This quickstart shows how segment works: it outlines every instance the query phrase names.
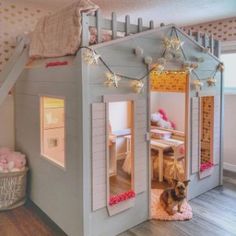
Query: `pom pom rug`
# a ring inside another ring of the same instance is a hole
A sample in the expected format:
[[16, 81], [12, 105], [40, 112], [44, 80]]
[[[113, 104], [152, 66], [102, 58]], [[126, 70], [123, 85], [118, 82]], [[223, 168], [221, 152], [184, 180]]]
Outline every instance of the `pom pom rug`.
[[[151, 192], [151, 213], [152, 219], [170, 221], [182, 221], [192, 219], [192, 210], [191, 206], [187, 203], [187, 201], [184, 202], [181, 209], [183, 212], [184, 213], [179, 213], [177, 212], [173, 215], [169, 215], [163, 208], [159, 200], [161, 194], [163, 190], [156, 189], [152, 189]], [[177, 206], [175, 210], [177, 211]]]

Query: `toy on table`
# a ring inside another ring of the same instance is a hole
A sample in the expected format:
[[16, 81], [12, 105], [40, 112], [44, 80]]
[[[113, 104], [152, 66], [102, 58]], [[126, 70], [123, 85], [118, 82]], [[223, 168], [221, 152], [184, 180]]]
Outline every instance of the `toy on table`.
[[167, 129], [176, 129], [176, 126], [174, 122], [170, 121], [166, 113], [163, 109], [159, 109], [158, 111], [152, 114], [151, 115], [151, 122], [159, 127]]

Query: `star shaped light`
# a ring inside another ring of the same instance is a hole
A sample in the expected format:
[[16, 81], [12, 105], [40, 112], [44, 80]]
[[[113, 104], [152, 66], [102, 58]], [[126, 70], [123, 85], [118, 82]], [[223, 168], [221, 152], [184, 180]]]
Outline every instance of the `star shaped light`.
[[207, 80], [207, 83], [209, 87], [214, 86], [215, 86], [217, 81], [216, 80], [215, 78], [211, 77], [210, 76]]
[[176, 51], [180, 50], [184, 43], [184, 42], [181, 41], [178, 37], [174, 36], [175, 37], [167, 38], [167, 37], [163, 39], [163, 43], [165, 48], [167, 49], [165, 50], [172, 50]]
[[121, 79], [121, 78], [114, 73], [108, 72], [106, 74], [107, 80], [105, 81], [105, 85], [109, 86], [107, 87], [112, 87], [112, 86], [116, 88], [118, 88], [118, 85], [120, 84], [118, 84]]
[[201, 90], [203, 86], [203, 82], [202, 82], [198, 79], [196, 80], [194, 80], [193, 83], [194, 86], [196, 91], [200, 91]]
[[141, 80], [137, 80], [133, 82], [132, 86], [135, 92], [137, 93], [141, 93], [143, 90], [144, 86], [144, 82]]
[[163, 41], [164, 47], [168, 50], [169, 48], [170, 50], [172, 46], [171, 39], [170, 39], [166, 37], [163, 39]]
[[190, 73], [194, 70], [198, 68], [198, 64], [196, 63], [185, 63], [183, 66], [185, 70], [189, 72]]
[[164, 65], [160, 64], [157, 64], [156, 67], [157, 72], [161, 74], [164, 70], [165, 69]]
[[83, 58], [85, 62], [91, 65], [94, 64], [98, 64], [99, 60], [99, 59], [101, 56], [99, 54], [95, 53], [95, 51], [91, 49], [90, 51], [90, 49], [86, 49], [86, 50], [83, 54]]
[[172, 37], [171, 40], [171, 45], [173, 49], [177, 51], [183, 46], [184, 42], [182, 42], [179, 38], [175, 37]]
[[223, 63], [219, 63], [218, 67], [217, 65], [217, 70], [221, 72], [225, 71], [224, 70], [224, 64]]

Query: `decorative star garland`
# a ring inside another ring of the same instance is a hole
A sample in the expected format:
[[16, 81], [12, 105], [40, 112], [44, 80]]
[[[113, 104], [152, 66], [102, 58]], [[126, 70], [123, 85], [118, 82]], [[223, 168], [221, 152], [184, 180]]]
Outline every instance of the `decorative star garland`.
[[118, 82], [122, 79], [114, 73], [108, 72], [107, 71], [106, 76], [107, 78], [105, 82], [104, 81], [105, 85], [109, 86], [107, 87], [112, 87], [112, 86], [116, 88], [118, 88]]
[[[163, 52], [160, 58], [154, 63], [152, 57], [146, 56], [144, 59], [145, 64], [150, 65], [153, 63], [152, 67], [144, 75], [139, 78], [135, 78], [124, 75], [119, 74], [114, 72], [107, 64], [103, 59], [96, 51], [89, 47], [84, 46], [79, 48], [78, 50], [84, 48], [86, 49], [82, 55], [85, 62], [91, 65], [95, 64], [96, 65], [100, 62], [107, 68], [106, 79], [104, 83], [106, 86], [111, 87], [118, 88], [121, 79], [128, 79], [133, 81], [131, 86], [136, 93], [142, 93], [144, 88], [144, 80], [154, 69], [159, 74], [163, 73], [165, 69], [167, 61], [174, 59], [180, 60], [182, 57], [184, 61], [183, 64], [183, 69], [189, 73], [193, 73], [197, 78], [193, 82], [194, 87], [197, 92], [202, 89], [204, 85], [203, 80], [206, 80], [208, 86], [215, 86], [217, 82], [215, 78], [217, 71], [223, 72], [224, 68], [223, 63], [219, 63], [214, 72], [213, 76], [209, 77], [206, 79], [200, 79], [196, 71], [195, 71], [198, 67], [198, 63], [189, 62], [187, 58], [183, 49], [184, 42], [181, 41], [175, 28], [173, 27], [170, 34], [170, 38], [166, 37], [163, 40]], [[139, 47], [134, 48], [134, 53], [139, 57], [143, 55], [143, 49]], [[204, 61], [204, 58], [200, 58], [196, 61], [200, 63]], [[205, 53], [204, 49], [202, 52]], [[172, 34], [175, 33], [175, 35]]]
[[141, 80], [136, 80], [138, 81], [134, 81], [132, 85], [133, 88], [136, 93], [142, 93], [143, 91], [144, 86], [144, 82]]
[[94, 52], [96, 51], [92, 50], [86, 49], [84, 53], [83, 54], [83, 58], [86, 63], [91, 64], [89, 65], [95, 64], [97, 65], [99, 61], [99, 58], [102, 57], [98, 54]]

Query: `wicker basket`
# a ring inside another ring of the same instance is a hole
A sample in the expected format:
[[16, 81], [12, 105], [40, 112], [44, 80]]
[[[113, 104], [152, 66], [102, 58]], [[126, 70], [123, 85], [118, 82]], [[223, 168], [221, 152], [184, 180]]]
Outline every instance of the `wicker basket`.
[[0, 173], [0, 210], [6, 210], [15, 208], [24, 204], [26, 199], [26, 184], [27, 174], [28, 168], [26, 168], [22, 171], [5, 173]]

